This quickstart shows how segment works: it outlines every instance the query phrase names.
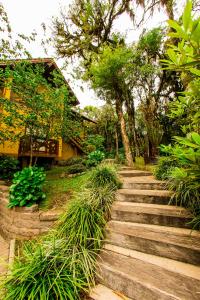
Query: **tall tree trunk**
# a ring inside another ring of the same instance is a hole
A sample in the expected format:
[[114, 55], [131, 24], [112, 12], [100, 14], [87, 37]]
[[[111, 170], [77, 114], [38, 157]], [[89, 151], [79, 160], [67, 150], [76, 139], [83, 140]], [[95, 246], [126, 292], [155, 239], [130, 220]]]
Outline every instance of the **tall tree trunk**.
[[115, 157], [117, 161], [119, 157], [119, 143], [117, 129], [116, 127], [115, 134], [115, 142], [116, 148], [115, 146], [116, 152], [116, 154]]
[[138, 148], [137, 143], [136, 133], [135, 124], [135, 109], [133, 100], [130, 98], [130, 94], [128, 91], [127, 95], [126, 100], [125, 102], [128, 116], [128, 121], [130, 134], [131, 136], [130, 143], [132, 147], [132, 151], [133, 161], [135, 161], [136, 153], [136, 149]]
[[120, 123], [122, 139], [123, 144], [125, 152], [125, 155], [128, 167], [129, 166], [133, 166], [133, 161], [132, 156], [129, 139], [126, 130], [126, 125], [123, 114], [122, 105], [121, 101], [118, 98], [116, 101], [116, 112]]

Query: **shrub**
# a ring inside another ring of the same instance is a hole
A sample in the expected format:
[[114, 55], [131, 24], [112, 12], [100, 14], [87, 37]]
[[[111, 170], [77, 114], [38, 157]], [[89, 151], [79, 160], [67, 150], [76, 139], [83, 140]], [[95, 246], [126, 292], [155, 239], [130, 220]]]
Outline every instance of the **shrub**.
[[63, 166], [70, 166], [78, 164], [82, 164], [85, 165], [86, 163], [86, 159], [83, 157], [73, 157], [67, 160], [63, 160], [58, 162], [58, 165]]
[[88, 156], [87, 162], [87, 166], [92, 167], [92, 166], [96, 166], [105, 158], [105, 154], [102, 152], [98, 150], [91, 152]]
[[101, 135], [97, 134], [93, 135], [89, 135], [85, 141], [83, 145], [86, 150], [90, 152], [92, 152], [89, 150], [96, 151], [96, 149], [99, 149], [100, 151], [104, 151], [104, 144], [103, 146], [105, 138]]
[[165, 180], [169, 179], [171, 171], [176, 167], [178, 167], [180, 164], [177, 159], [170, 156], [166, 156], [164, 157], [160, 157], [158, 160], [158, 162], [154, 171], [154, 173], [155, 177], [159, 180]]
[[115, 168], [111, 166], [106, 165], [102, 165], [97, 167], [93, 170], [93, 171], [91, 175], [91, 180], [89, 184], [92, 187], [96, 188], [108, 185], [112, 186], [113, 190], [114, 189], [120, 188], [121, 184], [117, 176], [117, 174]]
[[1, 155], [0, 158], [0, 178], [5, 179], [12, 179], [15, 172], [19, 170], [19, 161], [16, 159], [15, 158], [4, 155]]
[[13, 179], [13, 183], [10, 188], [9, 206], [10, 208], [16, 206], [30, 206], [35, 203], [45, 198], [45, 195], [42, 190], [42, 186], [45, 180], [46, 175], [45, 174], [43, 170], [43, 169], [36, 167], [27, 167], [29, 168], [24, 168], [23, 170], [16, 173], [15, 174]]
[[177, 204], [185, 207], [189, 209], [194, 214], [194, 218], [192, 222], [193, 227], [200, 228], [200, 171], [200, 134], [193, 132], [184, 137], [175, 137], [176, 144], [173, 148], [168, 146], [168, 151], [172, 159], [175, 158], [180, 163], [180, 167], [177, 167], [172, 170], [169, 175], [169, 187], [175, 192], [171, 200]]
[[81, 173], [86, 171], [87, 170], [85, 166], [84, 165], [80, 163], [81, 164], [75, 164], [68, 167], [67, 168], [67, 173], [72, 174]]

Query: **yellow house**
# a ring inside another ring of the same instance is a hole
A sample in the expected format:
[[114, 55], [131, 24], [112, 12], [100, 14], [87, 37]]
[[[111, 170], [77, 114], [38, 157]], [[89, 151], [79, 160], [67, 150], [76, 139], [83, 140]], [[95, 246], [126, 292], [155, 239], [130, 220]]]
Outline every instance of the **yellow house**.
[[[76, 139], [71, 139], [66, 144], [61, 138], [55, 139], [44, 140], [36, 136], [32, 141], [32, 151], [30, 148], [30, 136], [26, 136], [26, 135], [14, 141], [6, 141], [2, 144], [0, 144], [0, 156], [1, 154], [13, 156], [17, 158], [24, 163], [27, 164], [30, 158], [30, 153], [32, 152], [33, 157], [49, 159], [51, 161], [67, 160], [67, 159], [81, 155], [83, 152], [81, 148], [80, 144]], [[53, 59], [49, 58], [43, 59], [34, 59], [28, 60], [29, 63], [34, 64], [44, 64], [47, 75], [56, 69], [61, 75], [61, 72]], [[16, 96], [11, 89], [5, 87], [0, 87], [0, 96], [8, 100], [9, 101], [13, 101]], [[73, 100], [71, 104], [73, 106], [79, 104], [77, 99], [63, 75], [62, 75], [65, 82], [68, 88], [69, 94]], [[6, 63], [0, 63], [0, 68], [5, 68]], [[17, 130], [25, 130], [23, 128]]]

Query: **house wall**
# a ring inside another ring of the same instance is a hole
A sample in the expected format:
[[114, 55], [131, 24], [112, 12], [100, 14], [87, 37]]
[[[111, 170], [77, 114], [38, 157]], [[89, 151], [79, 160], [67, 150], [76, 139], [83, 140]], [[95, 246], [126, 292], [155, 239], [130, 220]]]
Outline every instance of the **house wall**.
[[[72, 157], [75, 157], [80, 155], [79, 150], [74, 146], [68, 143], [64, 143], [62, 140], [62, 138], [59, 138], [59, 143], [58, 156], [55, 158], [58, 160], [66, 160]], [[9, 155], [13, 156], [18, 157], [19, 147], [19, 140], [18, 140], [14, 142], [10, 141], [6, 141], [2, 144], [0, 144], [0, 155], [3, 154]], [[10, 88], [4, 88], [3, 92], [3, 96], [9, 101], [11, 97], [11, 93], [13, 98], [16, 98], [17, 102], [21, 100], [15, 95], [11, 92]], [[24, 128], [18, 128], [18, 129], [14, 131], [19, 133], [23, 131], [22, 130], [24, 131]], [[41, 87], [41, 91], [43, 92], [43, 87]]]
[[[0, 144], [0, 154], [5, 154], [15, 156], [17, 157], [18, 156], [19, 142], [20, 141], [13, 142], [9, 141], [5, 141], [3, 144]], [[7, 87], [3, 89], [3, 93], [2, 93], [4, 98], [8, 99], [8, 101], [10, 100], [11, 92], [10, 88], [7, 88]], [[5, 113], [6, 115], [6, 112]]]
[[7, 141], [2, 144], [0, 144], [0, 155], [3, 154], [9, 155], [13, 156], [18, 157], [19, 143], [19, 141], [11, 142], [12, 141]]
[[[76, 147], [73, 146], [67, 143], [65, 143], [61, 140], [63, 139], [59, 139], [59, 150], [57, 159], [60, 160], [66, 160], [72, 157], [75, 157], [80, 155]], [[3, 143], [5, 144], [0, 144], [0, 155], [3, 154], [9, 155], [11, 156], [18, 157], [19, 143], [19, 141], [13, 142], [7, 141]]]
[[58, 158], [61, 160], [66, 160], [72, 157], [80, 156], [79, 155], [77, 150], [78, 149], [74, 147], [70, 144], [68, 143], [64, 143], [63, 141], [62, 146], [62, 156]]
[[[2, 144], [0, 144], [0, 155], [2, 154], [9, 155], [13, 156], [18, 157], [19, 148], [19, 144], [20, 144], [19, 140], [14, 141], [16, 142], [10, 141], [6, 141]], [[19, 97], [13, 93], [12, 92], [10, 88], [7, 87], [3, 89], [2, 96], [8, 100], [9, 102], [11, 98], [11, 96], [17, 100], [18, 101], [20, 101]], [[61, 158], [62, 156], [62, 138], [59, 138], [59, 145], [58, 154], [58, 158]], [[15, 133], [20, 133], [24, 131], [24, 127], [16, 129], [15, 128]], [[43, 92], [44, 91], [43, 87], [42, 87], [39, 89]], [[7, 114], [6, 110], [2, 112], [5, 114]]]

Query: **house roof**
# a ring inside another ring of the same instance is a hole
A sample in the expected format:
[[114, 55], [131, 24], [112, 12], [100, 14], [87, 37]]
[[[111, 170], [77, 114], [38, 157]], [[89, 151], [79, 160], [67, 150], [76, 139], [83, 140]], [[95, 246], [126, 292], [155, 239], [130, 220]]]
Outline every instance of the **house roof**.
[[79, 103], [79, 102], [73, 91], [70, 86], [60, 69], [53, 58], [34, 58], [30, 59], [22, 59], [4, 60], [0, 60], [0, 67], [3, 67], [9, 64], [11, 64], [11, 65], [18, 62], [28, 62], [32, 64], [37, 64], [41, 63], [46, 65], [47, 67], [47, 73], [49, 73], [53, 71], [54, 70], [56, 70], [62, 75], [63, 79], [67, 86], [69, 91], [69, 96], [74, 98], [75, 100], [74, 102], [73, 100], [73, 105], [78, 105]]
[[78, 118], [82, 118], [82, 119], [92, 123], [96, 124], [98, 123], [94, 120], [86, 116], [81, 113], [76, 111], [77, 110], [72, 109], [72, 113], [76, 116], [80, 117]]

